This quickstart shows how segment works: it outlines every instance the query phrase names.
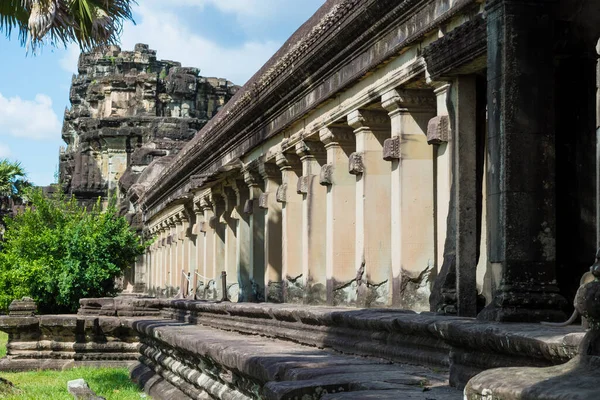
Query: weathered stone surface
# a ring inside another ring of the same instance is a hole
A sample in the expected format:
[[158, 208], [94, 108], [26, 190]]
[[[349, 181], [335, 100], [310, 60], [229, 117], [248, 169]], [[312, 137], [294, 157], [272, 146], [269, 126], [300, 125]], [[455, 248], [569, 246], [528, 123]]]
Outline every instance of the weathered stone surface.
[[67, 389], [70, 394], [77, 400], [106, 400], [104, 397], [98, 396], [91, 389], [87, 383], [84, 379], [75, 379], [67, 382]]
[[352, 153], [349, 157], [349, 163], [348, 170], [350, 174], [355, 175], [361, 175], [364, 171], [363, 159], [361, 158], [363, 157], [361, 153]]
[[23, 317], [32, 316], [37, 313], [37, 307], [35, 303], [32, 298], [24, 297], [20, 300], [13, 300], [9, 306], [9, 316], [19, 317], [19, 316]]
[[400, 139], [398, 136], [384, 140], [383, 153], [383, 160], [390, 161], [399, 159], [401, 154], [400, 149]]
[[427, 140], [429, 144], [440, 144], [449, 141], [450, 135], [450, 126], [449, 117], [445, 115], [435, 117], [429, 121], [427, 129]]

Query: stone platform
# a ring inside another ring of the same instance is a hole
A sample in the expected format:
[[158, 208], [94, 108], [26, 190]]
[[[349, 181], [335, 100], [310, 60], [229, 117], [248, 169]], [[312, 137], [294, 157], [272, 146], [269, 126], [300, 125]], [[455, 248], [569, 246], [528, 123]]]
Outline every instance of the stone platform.
[[112, 299], [83, 299], [78, 315], [0, 317], [0, 329], [10, 333], [7, 357], [0, 362], [0, 369], [62, 368], [88, 361], [125, 365], [130, 365], [132, 378], [156, 398], [245, 399], [369, 399], [460, 399], [463, 388], [471, 378], [485, 370], [510, 367], [537, 367], [548, 368], [565, 363], [577, 356], [577, 348], [585, 332], [579, 327], [548, 327], [535, 324], [498, 324], [469, 319], [389, 309], [364, 309], [281, 304], [222, 303], [144, 298]]

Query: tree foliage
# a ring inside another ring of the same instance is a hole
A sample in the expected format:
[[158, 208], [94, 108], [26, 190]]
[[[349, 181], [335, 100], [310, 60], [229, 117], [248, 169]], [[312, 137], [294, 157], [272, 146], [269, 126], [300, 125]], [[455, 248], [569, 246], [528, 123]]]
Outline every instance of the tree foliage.
[[9, 38], [14, 30], [18, 31], [19, 39], [22, 45], [29, 43], [34, 48], [44, 43], [44, 39], [49, 39], [52, 45], [66, 45], [70, 43], [77, 43], [82, 50], [86, 51], [98, 46], [116, 44], [122, 29], [123, 20], [132, 20], [131, 5], [136, 3], [135, 0], [0, 0], [0, 30]]
[[74, 198], [67, 199], [61, 193], [47, 197], [37, 188], [29, 193], [29, 205], [25, 211], [6, 221], [7, 228], [0, 257], [0, 308], [6, 309], [13, 299], [29, 296], [37, 300], [39, 311], [54, 313], [77, 311], [79, 298], [113, 296], [118, 292], [115, 282], [144, 250], [146, 245], [130, 227], [124, 218], [118, 217], [116, 208], [112, 205], [102, 212], [100, 202], [90, 211], [79, 205]]
[[0, 198], [3, 198], [15, 200], [22, 198], [25, 189], [32, 185], [27, 181], [25, 172], [20, 163], [18, 162], [12, 162], [7, 159], [0, 159]]

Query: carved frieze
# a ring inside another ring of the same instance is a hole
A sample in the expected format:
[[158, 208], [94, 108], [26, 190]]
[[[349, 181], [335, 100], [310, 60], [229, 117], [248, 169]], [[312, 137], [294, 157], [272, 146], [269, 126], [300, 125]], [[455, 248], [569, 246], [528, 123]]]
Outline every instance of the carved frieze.
[[400, 137], [396, 136], [385, 140], [383, 148], [383, 159], [386, 161], [391, 161], [400, 159]]
[[321, 170], [319, 178], [319, 183], [324, 186], [328, 186], [332, 185], [332, 180], [333, 170], [334, 166], [331, 164], [326, 164], [321, 167]]
[[362, 153], [358, 152], [353, 152], [349, 157], [349, 173], [353, 175], [362, 175], [364, 172], [363, 156]]
[[427, 131], [427, 140], [430, 145], [435, 144], [439, 144], [444, 143], [449, 141], [450, 132], [450, 128], [449, 119], [448, 115], [441, 115], [433, 118], [429, 121]]
[[284, 183], [278, 187], [276, 194], [276, 201], [280, 203], [286, 203], [287, 201], [287, 183]]

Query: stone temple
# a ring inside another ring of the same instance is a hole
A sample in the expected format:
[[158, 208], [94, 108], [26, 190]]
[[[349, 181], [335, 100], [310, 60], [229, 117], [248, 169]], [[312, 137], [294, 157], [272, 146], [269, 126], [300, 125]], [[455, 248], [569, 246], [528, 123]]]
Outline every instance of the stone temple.
[[[125, 296], [114, 299], [83, 299], [77, 316], [35, 316], [31, 301], [14, 302], [10, 316], [0, 318], [0, 329], [11, 332], [8, 357], [0, 363], [0, 369], [132, 363], [132, 377], [157, 398], [240, 399], [599, 399], [600, 260], [593, 261], [600, 241], [598, 170], [600, 11], [596, 0], [328, 0], [241, 89], [222, 79], [199, 78], [197, 71], [157, 60], [145, 45], [130, 53], [116, 49], [82, 56], [71, 94], [73, 107], [65, 115], [66, 150], [61, 156], [61, 180], [66, 190], [85, 200], [118, 193], [122, 209], [153, 244], [135, 266], [131, 287], [149, 296]], [[568, 320], [574, 301], [583, 326], [539, 324]]]

